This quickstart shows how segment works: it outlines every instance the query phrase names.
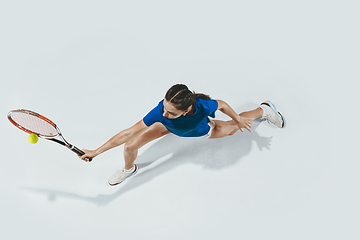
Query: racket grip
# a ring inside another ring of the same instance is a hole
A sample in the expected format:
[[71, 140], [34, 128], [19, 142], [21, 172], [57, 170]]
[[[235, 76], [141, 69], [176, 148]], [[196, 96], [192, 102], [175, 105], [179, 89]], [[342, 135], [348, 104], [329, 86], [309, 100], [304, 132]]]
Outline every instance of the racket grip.
[[[80, 156], [84, 155], [85, 153], [81, 150], [76, 147], [77, 146], [72, 146], [71, 150]], [[92, 158], [88, 158], [89, 161], [92, 161]]]

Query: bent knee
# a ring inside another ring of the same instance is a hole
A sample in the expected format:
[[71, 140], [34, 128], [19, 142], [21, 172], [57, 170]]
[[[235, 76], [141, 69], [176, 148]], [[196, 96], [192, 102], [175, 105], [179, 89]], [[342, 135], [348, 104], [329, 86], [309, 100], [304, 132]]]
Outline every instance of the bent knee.
[[238, 130], [237, 126], [224, 125], [220, 124], [216, 124], [216, 125], [212, 132], [211, 138], [220, 138], [232, 135], [236, 133], [239, 129]]
[[129, 152], [133, 152], [138, 150], [138, 148], [134, 143], [130, 142], [126, 142], [124, 145], [124, 151]]

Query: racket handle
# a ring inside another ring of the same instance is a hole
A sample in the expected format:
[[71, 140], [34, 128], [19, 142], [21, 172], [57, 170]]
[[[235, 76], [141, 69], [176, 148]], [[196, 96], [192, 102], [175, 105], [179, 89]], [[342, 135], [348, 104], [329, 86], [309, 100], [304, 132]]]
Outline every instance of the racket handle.
[[[85, 153], [81, 150], [76, 147], [77, 146], [72, 146], [71, 150], [80, 156], [84, 155]], [[89, 161], [92, 161], [92, 158], [88, 158]]]

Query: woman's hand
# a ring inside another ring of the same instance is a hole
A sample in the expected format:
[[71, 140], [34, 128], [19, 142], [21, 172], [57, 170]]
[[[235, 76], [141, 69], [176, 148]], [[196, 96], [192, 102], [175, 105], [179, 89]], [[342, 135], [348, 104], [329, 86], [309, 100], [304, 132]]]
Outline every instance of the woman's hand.
[[245, 131], [241, 128], [245, 128], [250, 132], [252, 132], [251, 129], [254, 119], [252, 118], [247, 118], [239, 116], [239, 122], [237, 122], [237, 124], [241, 132], [243, 132]]
[[233, 119], [240, 130], [242, 132], [244, 132], [243, 128], [246, 128], [250, 133], [251, 131], [251, 124], [253, 124], [254, 119], [252, 118], [247, 118], [239, 116], [227, 103], [221, 100], [216, 100], [218, 103], [218, 110], [219, 110]]
[[93, 158], [97, 156], [98, 155], [95, 150], [90, 150], [82, 149], [82, 150], [85, 154], [81, 156], [79, 156], [79, 158], [87, 162], [89, 162], [89, 158]]

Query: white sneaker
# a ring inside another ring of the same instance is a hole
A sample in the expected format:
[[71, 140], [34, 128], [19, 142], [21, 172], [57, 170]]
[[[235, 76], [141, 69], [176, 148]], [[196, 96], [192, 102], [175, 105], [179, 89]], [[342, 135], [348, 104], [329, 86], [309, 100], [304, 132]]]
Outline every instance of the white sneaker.
[[281, 113], [277, 111], [275, 105], [273, 104], [269, 101], [266, 101], [262, 103], [261, 102], [260, 106], [263, 110], [264, 111], [263, 115], [263, 119], [264, 119], [271, 123], [280, 128], [284, 128], [285, 126], [285, 120]]
[[108, 181], [109, 184], [113, 186], [123, 182], [125, 179], [137, 173], [138, 172], [138, 168], [136, 164], [134, 164], [134, 168], [136, 168], [131, 172], [126, 172], [124, 167], [123, 169], [116, 172], [112, 175]]

